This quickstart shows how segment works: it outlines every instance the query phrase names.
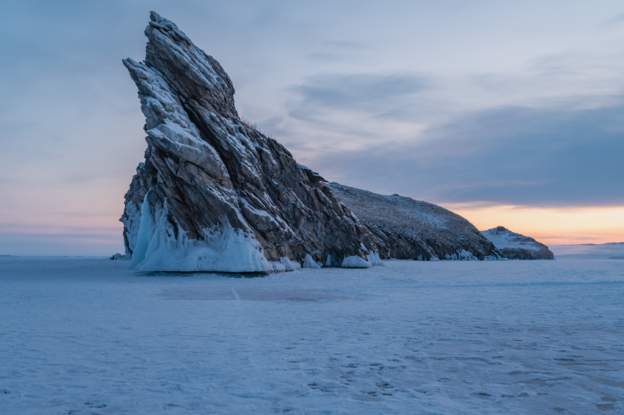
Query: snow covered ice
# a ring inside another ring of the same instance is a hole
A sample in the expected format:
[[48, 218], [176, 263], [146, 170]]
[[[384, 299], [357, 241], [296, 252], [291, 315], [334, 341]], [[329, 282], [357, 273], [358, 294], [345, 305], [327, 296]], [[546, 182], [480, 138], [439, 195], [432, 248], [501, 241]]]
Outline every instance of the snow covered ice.
[[0, 263], [0, 414], [131, 414], [266, 413], [347, 414], [360, 413], [477, 414], [624, 413], [624, 260], [594, 260], [439, 262], [389, 261], [382, 266], [365, 269], [307, 269], [260, 278], [240, 278], [211, 274], [137, 274], [129, 271], [129, 262], [95, 259], [2, 257]]

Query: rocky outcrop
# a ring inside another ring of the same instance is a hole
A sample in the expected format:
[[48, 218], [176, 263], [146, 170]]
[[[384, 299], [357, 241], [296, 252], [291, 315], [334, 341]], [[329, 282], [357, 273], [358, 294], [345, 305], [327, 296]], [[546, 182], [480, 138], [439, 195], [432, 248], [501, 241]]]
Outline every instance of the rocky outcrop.
[[219, 63], [201, 50], [173, 23], [152, 12], [145, 33], [148, 39], [145, 59], [142, 63], [127, 58], [123, 62], [137, 86], [142, 110], [146, 118], [147, 148], [144, 162], [140, 164], [127, 192], [123, 217], [125, 247], [136, 269], [148, 271], [188, 271], [267, 272], [317, 265], [360, 267], [369, 266], [374, 244], [370, 233], [334, 196], [322, 177], [297, 163], [287, 149], [240, 119], [234, 103], [234, 86]]
[[448, 210], [436, 205], [397, 195], [386, 196], [332, 182], [330, 186], [337, 198], [345, 204], [370, 231], [374, 236], [374, 241], [382, 257], [425, 260], [438, 259], [494, 259], [498, 256], [494, 245], [484, 238], [474, 226], [462, 217]]
[[521, 259], [525, 260], [538, 259], [554, 259], [554, 255], [547, 246], [530, 237], [515, 233], [501, 226], [499, 226], [482, 232], [482, 235], [494, 244], [503, 257], [510, 259]]

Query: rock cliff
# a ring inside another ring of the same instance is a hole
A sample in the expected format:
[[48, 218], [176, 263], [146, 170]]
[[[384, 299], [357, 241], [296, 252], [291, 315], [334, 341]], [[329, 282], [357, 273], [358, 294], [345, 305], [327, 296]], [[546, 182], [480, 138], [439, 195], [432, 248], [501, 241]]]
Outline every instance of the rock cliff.
[[464, 218], [436, 205], [396, 195], [385, 196], [335, 183], [328, 184], [320, 175], [297, 163], [285, 147], [240, 119], [235, 105], [233, 83], [219, 63], [200, 49], [173, 23], [152, 12], [145, 33], [148, 40], [144, 62], [127, 59], [122, 61], [136, 84], [145, 120], [147, 149], [125, 196], [123, 217], [126, 257], [131, 257], [134, 268], [143, 271], [170, 271], [269, 272], [321, 266], [367, 267], [379, 262], [379, 258], [434, 260], [496, 259], [502, 256], [522, 259], [553, 258], [546, 246], [500, 227], [481, 233]]
[[473, 225], [461, 216], [439, 206], [398, 195], [387, 196], [331, 182], [331, 187], [337, 198], [345, 204], [370, 231], [374, 236], [374, 241], [381, 256], [402, 259], [432, 260], [441, 259], [467, 260], [472, 259], [496, 259], [498, 255], [493, 244], [483, 237]]
[[173, 23], [152, 12], [145, 33], [148, 40], [143, 63], [126, 58], [123, 62], [137, 86], [142, 110], [146, 118], [147, 148], [144, 161], [138, 167], [125, 198], [125, 208], [122, 217], [126, 250], [136, 269], [146, 271], [188, 271], [267, 272], [292, 269], [301, 266], [331, 266], [364, 267], [371, 265], [374, 244], [370, 233], [334, 196], [322, 177], [297, 163], [287, 149], [240, 119], [235, 106], [233, 83], [219, 63], [200, 49]]

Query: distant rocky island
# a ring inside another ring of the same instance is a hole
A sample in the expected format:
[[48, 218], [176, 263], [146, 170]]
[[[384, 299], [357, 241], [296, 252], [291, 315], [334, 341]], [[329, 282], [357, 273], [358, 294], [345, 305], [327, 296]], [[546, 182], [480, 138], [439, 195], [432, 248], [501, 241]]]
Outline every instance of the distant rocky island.
[[152, 12], [145, 33], [148, 40], [143, 63], [126, 58], [123, 62], [137, 86], [142, 110], [146, 119], [147, 149], [125, 196], [125, 207], [121, 218], [126, 252], [135, 269], [142, 271], [178, 271], [269, 272], [290, 270], [301, 267], [369, 267], [379, 263], [381, 258], [416, 259], [420, 260], [521, 258], [517, 253], [497, 245], [488, 232], [482, 234], [464, 218], [438, 206], [397, 195], [385, 196], [327, 181], [317, 173], [297, 163], [286, 148], [241, 119], [235, 106], [233, 83], [219, 63], [200, 49], [172, 22]]
[[483, 231], [482, 235], [491, 241], [503, 257], [510, 259], [554, 259], [554, 254], [547, 246], [530, 237], [515, 233], [502, 226]]

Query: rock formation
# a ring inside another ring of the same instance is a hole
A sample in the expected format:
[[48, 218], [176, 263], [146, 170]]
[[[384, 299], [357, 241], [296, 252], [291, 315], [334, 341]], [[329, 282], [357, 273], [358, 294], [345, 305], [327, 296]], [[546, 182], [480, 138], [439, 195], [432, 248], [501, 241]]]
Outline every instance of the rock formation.
[[486, 259], [499, 257], [498, 249], [508, 258], [553, 258], [548, 248], [532, 239], [498, 228], [480, 233], [465, 219], [439, 206], [396, 195], [386, 196], [325, 181], [321, 176], [296, 162], [286, 148], [240, 119], [234, 103], [234, 86], [219, 63], [201, 50], [173, 23], [152, 12], [145, 33], [148, 40], [144, 62], [127, 59], [123, 61], [137, 87], [142, 109], [146, 119], [147, 146], [144, 162], [140, 163], [125, 196], [125, 207], [122, 217], [126, 255], [138, 271], [158, 271], [268, 272], [321, 266], [368, 267], [383, 258], [414, 259]]
[[349, 208], [374, 236], [374, 241], [381, 256], [387, 258], [428, 260], [435, 259], [494, 259], [498, 257], [495, 246], [484, 238], [474, 226], [462, 217], [448, 210], [436, 205], [397, 195], [386, 196], [332, 182], [330, 186], [335, 196]]
[[147, 148], [144, 162], [139, 165], [125, 197], [125, 208], [122, 217], [126, 250], [136, 269], [148, 271], [190, 271], [267, 272], [291, 269], [300, 266], [334, 266], [365, 267], [370, 265], [374, 246], [369, 231], [334, 197], [323, 177], [296, 163], [287, 149], [240, 119], [234, 104], [234, 86], [219, 63], [201, 50], [173, 23], [152, 12], [145, 33], [148, 40], [143, 63], [126, 58], [123, 62], [137, 86], [142, 110], [146, 118]]
[[492, 242], [503, 257], [510, 259], [554, 259], [554, 255], [547, 246], [530, 237], [515, 233], [501, 226], [499, 226], [482, 232], [482, 235]]

